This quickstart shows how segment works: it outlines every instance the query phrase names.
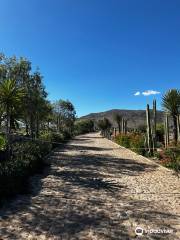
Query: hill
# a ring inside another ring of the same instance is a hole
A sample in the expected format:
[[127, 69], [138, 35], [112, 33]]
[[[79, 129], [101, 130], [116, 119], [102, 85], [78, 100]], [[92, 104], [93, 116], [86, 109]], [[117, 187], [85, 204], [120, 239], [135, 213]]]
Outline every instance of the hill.
[[[119, 114], [124, 118], [128, 120], [128, 127], [131, 128], [136, 128], [142, 125], [145, 125], [146, 123], [146, 111], [144, 110], [125, 110], [117, 109], [114, 109], [103, 112], [95, 113], [91, 113], [85, 116], [81, 117], [81, 119], [90, 119], [96, 121], [105, 117], [109, 119], [115, 128], [116, 127], [117, 127], [115, 122], [114, 119], [114, 114], [118, 113]], [[163, 123], [164, 121], [164, 113], [161, 111], [157, 111], [157, 123]]]

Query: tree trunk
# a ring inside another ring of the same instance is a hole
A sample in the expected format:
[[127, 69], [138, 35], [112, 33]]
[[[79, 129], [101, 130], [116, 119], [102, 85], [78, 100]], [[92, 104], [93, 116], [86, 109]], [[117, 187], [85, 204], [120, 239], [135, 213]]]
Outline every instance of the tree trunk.
[[34, 126], [34, 119], [32, 115], [31, 114], [30, 121], [30, 130], [31, 138], [34, 139], [34, 129], [35, 131]]
[[9, 107], [7, 107], [7, 114], [6, 112], [7, 116], [6, 129], [7, 134], [11, 133], [10, 132], [10, 114]]
[[39, 136], [39, 116], [37, 116], [36, 121], [36, 138], [40, 137]]
[[6, 133], [7, 145], [8, 159], [10, 156], [11, 146], [10, 131], [10, 110], [8, 106], [7, 107], [7, 113], [6, 111], [7, 116], [6, 129]]
[[28, 137], [29, 133], [29, 126], [27, 122], [25, 123], [26, 127], [26, 134]]
[[47, 124], [48, 131], [49, 133], [50, 127], [50, 122], [49, 120]]

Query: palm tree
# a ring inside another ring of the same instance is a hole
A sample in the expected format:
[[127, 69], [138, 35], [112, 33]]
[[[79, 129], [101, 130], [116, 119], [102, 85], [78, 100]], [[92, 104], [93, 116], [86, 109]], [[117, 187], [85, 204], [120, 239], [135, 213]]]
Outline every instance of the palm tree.
[[172, 116], [173, 122], [173, 127], [174, 143], [177, 144], [177, 116], [179, 115], [180, 111], [180, 90], [176, 89], [170, 89], [170, 90], [166, 92], [164, 96], [162, 98], [162, 105], [165, 110], [166, 111]]
[[17, 87], [16, 82], [15, 80], [7, 79], [1, 83], [0, 86], [0, 105], [1, 103], [4, 108], [6, 113], [6, 128], [7, 134], [10, 133], [11, 125], [11, 115], [19, 104], [24, 94], [22, 89]]
[[118, 114], [117, 113], [114, 115], [114, 119], [118, 126], [119, 134], [121, 131], [121, 127], [122, 117]]

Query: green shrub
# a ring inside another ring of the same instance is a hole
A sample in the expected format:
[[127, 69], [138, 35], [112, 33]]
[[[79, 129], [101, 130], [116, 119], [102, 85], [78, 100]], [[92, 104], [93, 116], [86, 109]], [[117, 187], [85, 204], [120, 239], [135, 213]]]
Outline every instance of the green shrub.
[[162, 157], [160, 153], [161, 152], [155, 151], [153, 155], [154, 158], [155, 156], [155, 158], [160, 160]]
[[49, 154], [53, 147], [53, 144], [48, 142], [40, 142], [39, 145], [41, 156], [42, 157], [43, 157]]
[[164, 140], [164, 124], [162, 124], [158, 123], [156, 127], [156, 135], [157, 141], [162, 143]]
[[51, 142], [52, 140], [52, 132], [42, 132], [39, 138], [40, 140], [45, 141]]
[[63, 141], [64, 141], [68, 140], [72, 138], [72, 135], [69, 131], [65, 130], [63, 131], [62, 132], [62, 137]]
[[130, 148], [132, 148], [132, 150], [139, 154], [143, 155], [145, 154], [144, 141], [144, 136], [140, 134], [131, 134], [130, 139]]
[[40, 139], [40, 141], [41, 139], [43, 144], [43, 140], [45, 142], [53, 143], [52, 144], [53, 147], [57, 147], [58, 145], [58, 143], [60, 143], [64, 141], [64, 138], [62, 134], [51, 132], [46, 132], [42, 134], [41, 133]]
[[3, 137], [5, 136], [0, 135], [0, 150], [5, 150], [7, 143], [5, 138]]
[[131, 139], [129, 134], [127, 135], [123, 134], [118, 135], [115, 139], [115, 142], [118, 144], [127, 148], [130, 148], [130, 141]]
[[63, 130], [63, 131], [59, 133], [60, 132], [45, 132], [41, 133], [40, 137], [40, 141], [41, 140], [45, 142], [53, 143], [52, 144], [53, 148], [56, 147], [58, 147], [60, 143], [64, 143], [63, 142], [68, 140], [72, 138], [72, 136], [70, 132], [66, 130]]
[[91, 120], [87, 119], [83, 119], [81, 120], [77, 120], [75, 123], [75, 135], [85, 134], [86, 133], [93, 132], [94, 130], [94, 122]]
[[62, 133], [54, 132], [46, 132], [41, 134], [40, 139], [43, 141], [58, 143], [62, 143], [63, 141], [71, 139], [72, 135], [67, 131], [63, 130], [65, 131], [60, 132]]
[[166, 158], [166, 160], [162, 162], [163, 165], [169, 168], [171, 168], [178, 172], [179, 170], [180, 172], [180, 148], [178, 147], [173, 149], [169, 149], [164, 152], [164, 154]]
[[20, 161], [20, 162], [22, 165], [22, 167], [27, 166], [29, 172], [32, 173], [37, 170], [40, 169], [43, 164], [43, 158], [50, 152], [51, 148], [51, 144], [47, 143], [42, 143], [34, 141], [29, 142], [15, 143], [12, 148], [12, 154], [11, 161]]
[[130, 148], [137, 153], [140, 154], [144, 155], [145, 154], [144, 143], [144, 136], [140, 134], [136, 133], [130, 133], [128, 134], [122, 134], [118, 135], [115, 139], [115, 142], [122, 146], [127, 147], [125, 148]]
[[16, 193], [23, 192], [26, 188], [27, 184], [27, 180], [29, 176], [42, 170], [45, 164], [43, 160], [44, 160], [45, 154], [46, 156], [51, 149], [51, 145], [47, 143], [43, 143], [43, 144], [36, 142], [30, 141], [32, 142], [28, 142], [14, 143], [12, 147], [12, 156], [6, 161], [0, 162], [0, 199], [14, 194]]

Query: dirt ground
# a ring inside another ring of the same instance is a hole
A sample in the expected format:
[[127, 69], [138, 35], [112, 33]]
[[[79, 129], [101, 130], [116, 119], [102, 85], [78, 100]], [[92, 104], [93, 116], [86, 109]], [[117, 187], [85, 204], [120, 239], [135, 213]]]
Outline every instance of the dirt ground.
[[[49, 158], [52, 164], [50, 168], [45, 171], [44, 176], [36, 175], [31, 180], [31, 185], [33, 190], [33, 194], [21, 195], [18, 196], [6, 206], [0, 209], [0, 239], [5, 240], [7, 239], [12, 240], [16, 239], [21, 240], [33, 239], [39, 240], [43, 239], [82, 240], [149, 239], [180, 239], [180, 179], [174, 175], [172, 171], [158, 165], [149, 160], [115, 144], [115, 143], [103, 138], [97, 132], [76, 137], [63, 148], [56, 149]], [[138, 238], [135, 232], [136, 227], [141, 227], [143, 230], [143, 235]], [[166, 231], [169, 233], [157, 233], [157, 231]]]

